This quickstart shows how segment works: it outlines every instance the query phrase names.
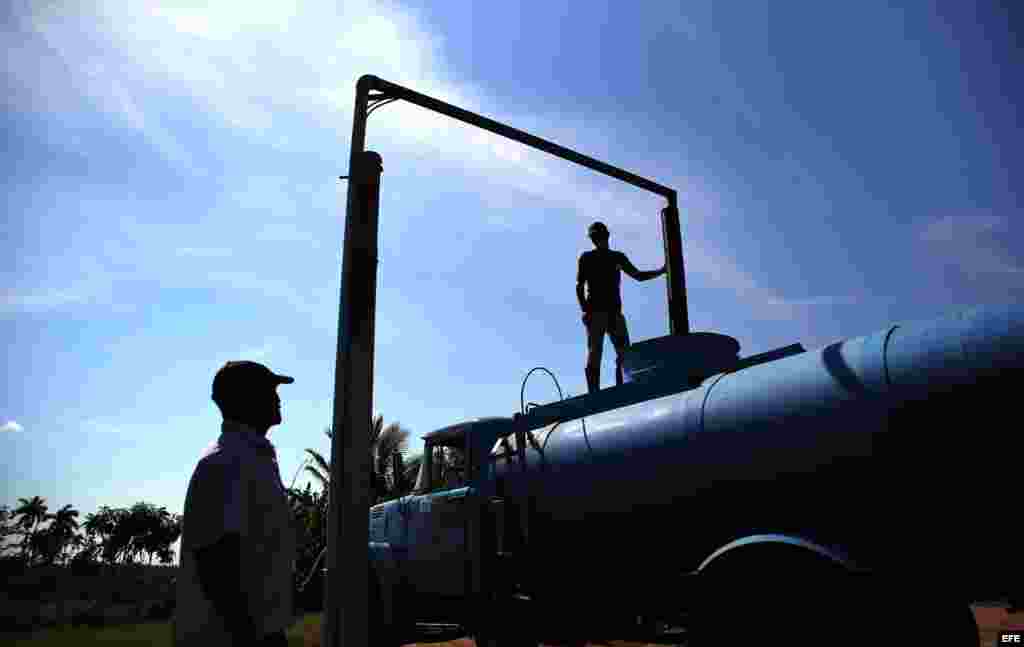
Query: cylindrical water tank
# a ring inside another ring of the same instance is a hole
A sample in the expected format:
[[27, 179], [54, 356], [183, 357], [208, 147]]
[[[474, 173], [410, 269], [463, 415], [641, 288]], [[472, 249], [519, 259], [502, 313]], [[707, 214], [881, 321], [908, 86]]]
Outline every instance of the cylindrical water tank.
[[[984, 391], [969, 388], [976, 377], [1018, 379], [1024, 364], [1024, 307], [983, 309], [939, 321], [904, 325], [708, 379], [697, 388], [532, 431], [539, 449], [527, 445], [527, 472], [500, 463], [495, 470], [509, 494], [530, 495], [535, 507], [534, 540], [553, 561], [538, 566], [589, 578], [589, 565], [613, 552], [619, 558], [602, 561], [602, 581], [637, 585], [650, 569], [686, 570], [735, 537], [766, 532], [791, 533], [829, 545], [842, 544], [870, 563], [883, 545], [903, 546], [885, 534], [910, 530], [882, 521], [895, 505], [935, 505], [937, 512], [947, 499], [929, 503], [928, 490], [951, 480], [955, 453], [970, 450], [972, 436], [949, 436], [944, 425], [962, 426], [961, 417], [944, 421], [941, 415], [910, 428], [918, 414], [891, 429], [894, 412], [906, 398], [929, 399], [926, 409], [976, 415]], [[897, 437], [942, 448], [941, 464], [893, 463]], [[912, 478], [913, 501], [900, 494], [906, 478]], [[985, 429], [988, 436], [1000, 438], [999, 429]]]

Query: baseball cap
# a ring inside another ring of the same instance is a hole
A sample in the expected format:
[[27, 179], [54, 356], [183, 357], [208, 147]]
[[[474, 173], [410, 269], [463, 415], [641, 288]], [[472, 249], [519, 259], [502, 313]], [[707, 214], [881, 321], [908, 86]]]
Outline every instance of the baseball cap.
[[218, 370], [213, 381], [212, 391], [215, 399], [220, 395], [243, 392], [248, 390], [275, 386], [279, 384], [290, 384], [294, 382], [294, 377], [276, 374], [264, 365], [253, 361], [241, 360], [243, 361], [228, 361]]

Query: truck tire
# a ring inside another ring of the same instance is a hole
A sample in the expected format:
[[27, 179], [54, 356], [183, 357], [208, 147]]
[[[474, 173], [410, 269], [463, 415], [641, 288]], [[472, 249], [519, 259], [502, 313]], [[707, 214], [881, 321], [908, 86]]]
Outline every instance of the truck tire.
[[746, 547], [713, 563], [699, 575], [699, 594], [693, 610], [688, 647], [705, 647], [739, 643], [752, 639], [759, 644], [783, 644], [788, 646], [912, 644], [926, 635], [928, 644], [952, 647], [979, 647], [978, 631], [969, 605], [931, 594], [924, 583], [911, 587], [895, 579], [849, 573], [840, 565], [805, 549], [777, 545]]

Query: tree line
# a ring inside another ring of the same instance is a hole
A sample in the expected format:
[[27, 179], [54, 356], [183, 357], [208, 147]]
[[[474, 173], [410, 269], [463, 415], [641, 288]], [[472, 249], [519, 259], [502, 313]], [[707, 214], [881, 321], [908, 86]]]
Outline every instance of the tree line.
[[25, 567], [44, 566], [81, 566], [93, 564], [114, 564], [151, 563], [171, 564], [175, 555], [170, 547], [181, 535], [181, 516], [172, 514], [163, 508], [142, 501], [128, 508], [101, 507], [97, 512], [88, 514], [81, 524], [78, 519], [81, 513], [68, 503], [52, 514], [44, 497], [35, 496], [29, 499], [20, 497], [14, 510], [5, 505], [0, 508], [0, 554], [6, 563], [16, 563]]
[[[69, 504], [52, 513], [44, 497], [35, 496], [30, 498], [19, 498], [16, 507], [0, 506], [0, 561], [21, 568], [56, 565], [87, 570], [103, 565], [147, 563], [169, 565], [175, 562], [175, 552], [170, 548], [182, 534], [182, 516], [146, 502], [139, 502], [129, 508], [102, 507], [79, 522], [80, 512]], [[295, 568], [296, 590], [314, 607], [321, 594], [320, 570], [327, 543], [327, 497], [331, 472], [330, 463], [318, 450], [306, 448], [307, 457], [299, 469], [311, 476], [318, 486], [308, 483], [304, 489], [293, 488], [298, 471], [286, 491], [299, 535]], [[397, 423], [384, 424], [383, 416], [373, 417], [370, 430], [370, 456], [374, 504], [412, 493], [423, 455], [407, 456], [410, 432]], [[323, 432], [330, 440], [333, 432], [328, 428]]]

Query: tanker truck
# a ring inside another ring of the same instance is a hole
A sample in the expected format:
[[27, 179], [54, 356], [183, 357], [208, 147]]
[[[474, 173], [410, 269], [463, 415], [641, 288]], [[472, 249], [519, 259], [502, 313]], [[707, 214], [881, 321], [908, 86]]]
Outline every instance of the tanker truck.
[[[369, 611], [370, 642], [394, 646], [423, 639], [419, 628], [451, 625], [480, 644], [531, 645], [619, 639], [691, 645], [780, 644], [978, 644], [971, 601], [1000, 600], [1021, 606], [1024, 564], [1017, 552], [1021, 435], [1012, 408], [1024, 361], [1024, 310], [1017, 304], [976, 308], [933, 321], [907, 322], [810, 351], [797, 344], [742, 358], [737, 340], [722, 334], [690, 331], [677, 190], [519, 129], [372, 75], [363, 75], [356, 85], [348, 179], [333, 420], [334, 429], [364, 429], [372, 411], [378, 220], [383, 157], [365, 148], [370, 112], [400, 100], [530, 147], [665, 199], [660, 219], [665, 255], [669, 335], [639, 342], [627, 351], [625, 384], [500, 416], [476, 418], [426, 434], [423, 464], [413, 494], [370, 507], [361, 434], [332, 440], [332, 483], [343, 483], [329, 500], [328, 580], [324, 644], [363, 640], [362, 622], [344, 623], [344, 613]], [[344, 581], [345, 567], [362, 570], [362, 515], [369, 510], [369, 604], [339, 605], [362, 592], [362, 573]]]
[[978, 645], [971, 602], [999, 599], [1019, 608], [1024, 597], [1024, 561], [1020, 554], [1021, 432], [1013, 409], [1024, 364], [1024, 307], [1013, 305], [975, 308], [932, 321], [903, 323], [810, 351], [797, 344], [741, 359], [736, 340], [714, 332], [670, 336], [634, 343], [625, 361], [625, 384], [498, 417], [475, 418], [428, 433], [414, 493], [370, 508], [371, 630], [372, 642], [394, 645], [425, 640], [415, 627], [452, 625], [481, 644], [560, 644], [620, 640], [693, 645], [773, 644]]

